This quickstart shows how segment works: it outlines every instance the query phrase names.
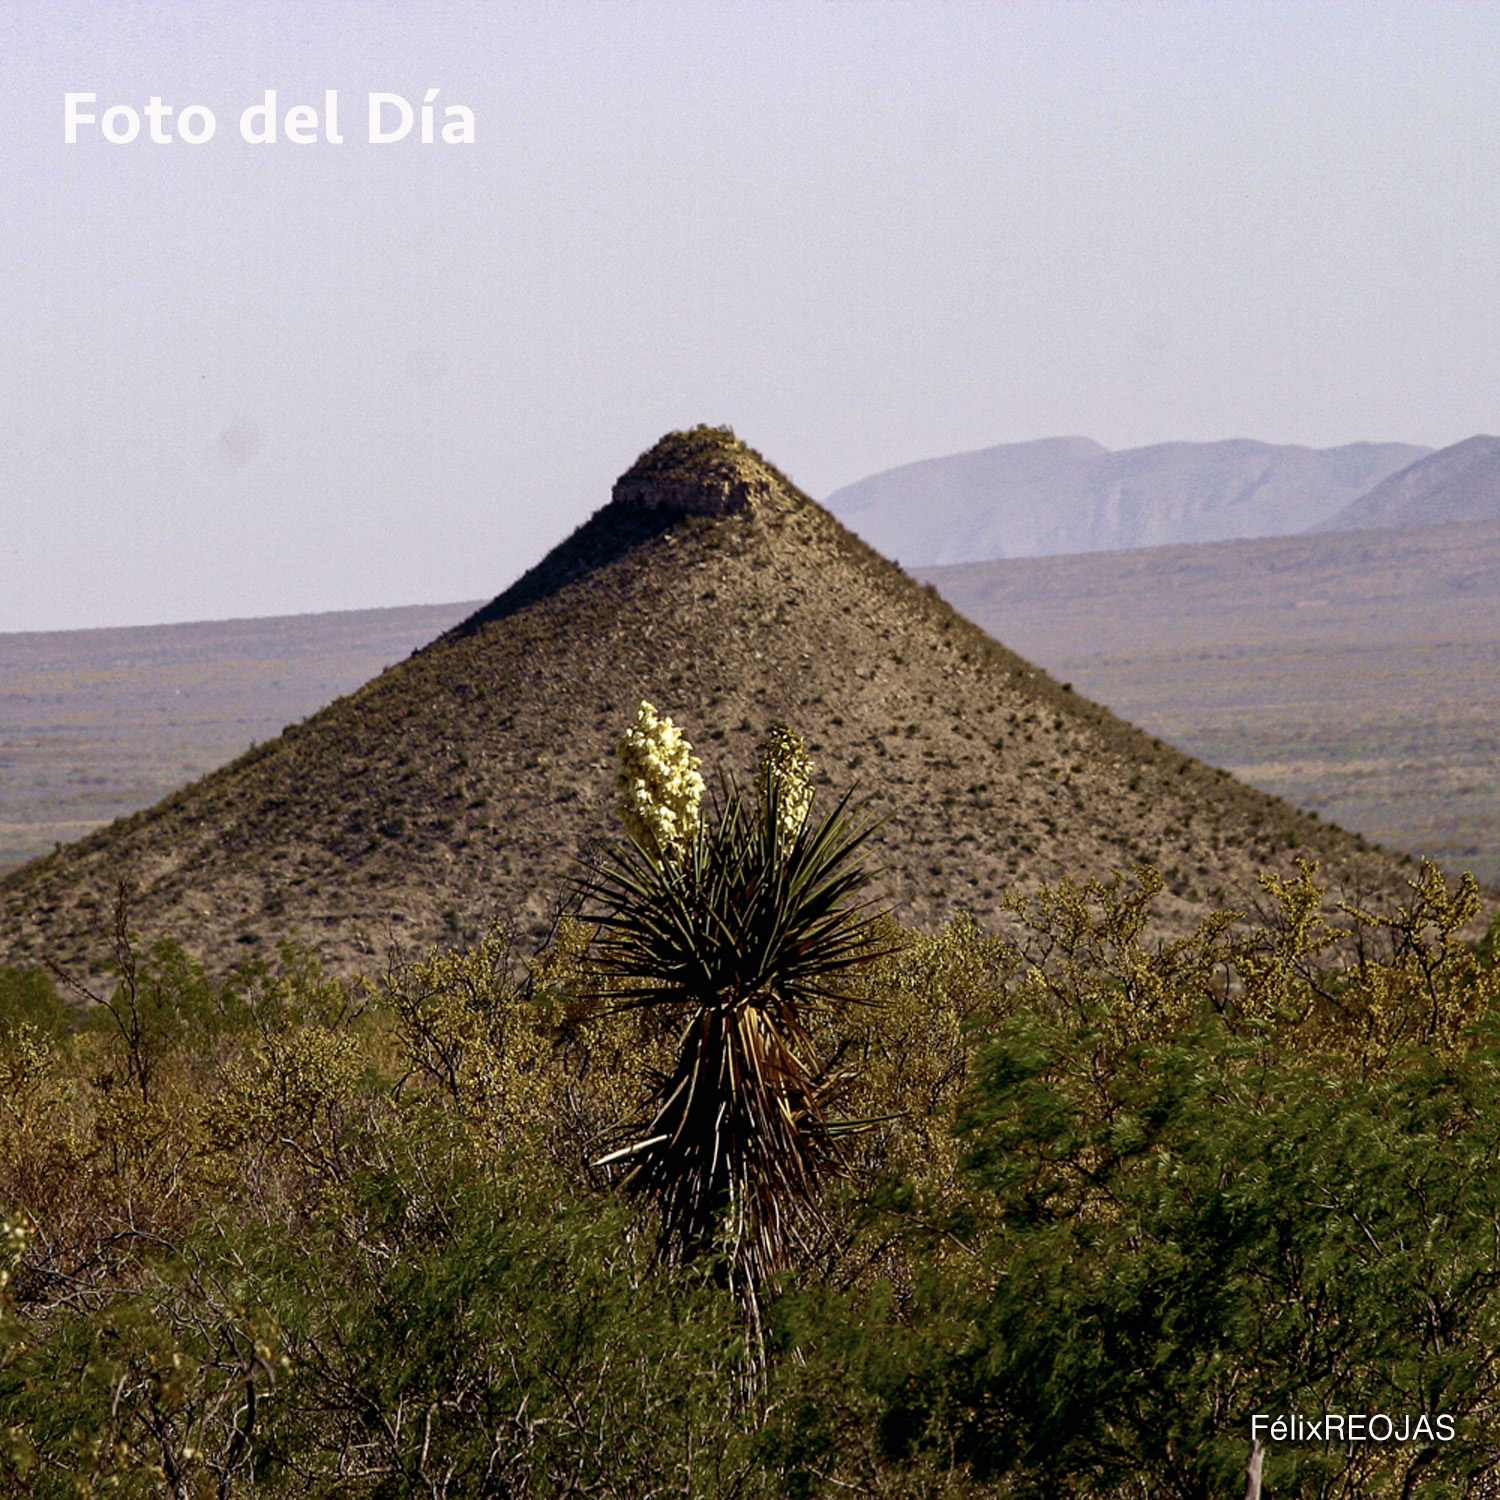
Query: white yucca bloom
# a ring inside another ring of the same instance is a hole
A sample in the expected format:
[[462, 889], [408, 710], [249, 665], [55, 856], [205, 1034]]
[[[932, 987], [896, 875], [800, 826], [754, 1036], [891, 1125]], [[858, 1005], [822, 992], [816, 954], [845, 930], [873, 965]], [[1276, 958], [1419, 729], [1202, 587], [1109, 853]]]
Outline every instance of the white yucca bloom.
[[691, 754], [692, 746], [669, 717], [659, 716], [651, 703], [641, 701], [635, 722], [618, 740], [616, 788], [620, 796], [619, 812], [629, 834], [642, 844], [680, 859], [699, 828], [701, 801], [706, 787], [697, 769], [701, 762]]
[[778, 842], [783, 852], [799, 835], [807, 822], [814, 796], [811, 781], [814, 765], [807, 753], [801, 736], [783, 722], [773, 725], [760, 751], [756, 782], [757, 801], [763, 818], [769, 816], [773, 787], [777, 796]]

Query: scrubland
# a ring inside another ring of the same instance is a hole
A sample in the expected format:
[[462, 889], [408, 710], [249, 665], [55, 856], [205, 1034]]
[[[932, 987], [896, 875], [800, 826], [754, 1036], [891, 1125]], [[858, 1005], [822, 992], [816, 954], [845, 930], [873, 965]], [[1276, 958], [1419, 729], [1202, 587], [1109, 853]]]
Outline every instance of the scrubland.
[[[1202, 1495], [1240, 1492], [1255, 1413], [1377, 1412], [1454, 1421], [1454, 1442], [1272, 1445], [1264, 1476], [1272, 1495], [1487, 1495], [1500, 1464], [1493, 1354], [1500, 1326], [1493, 1257], [1500, 1228], [1500, 983], [1492, 942], [1465, 943], [1479, 905], [1473, 886], [1422, 871], [1401, 914], [1324, 917], [1315, 872], [1266, 881], [1258, 917], [1210, 916], [1192, 937], [1159, 941], [1148, 917], [1161, 877], [1145, 866], [1126, 879], [1059, 884], [1010, 901], [1018, 939], [990, 937], [964, 917], [927, 936], [865, 912], [850, 950], [785, 1036], [818, 1101], [787, 1106], [821, 1153], [810, 1191], [756, 1202], [792, 1230], [750, 1288], [737, 1274], [734, 1194], [721, 1192], [696, 1243], [671, 1242], [663, 1198], [622, 1190], [703, 1004], [645, 1004], [585, 910], [526, 953], [498, 928], [462, 951], [390, 954], [379, 973], [331, 979], [294, 946], [215, 979], [172, 942], [135, 935], [124, 890], [108, 937], [115, 977], [85, 1010], [45, 971], [6, 971], [0, 1002], [0, 1195], [7, 1239], [0, 1344], [0, 1468], [8, 1494], [226, 1496]], [[794, 1098], [783, 1074], [729, 1082], [772, 1102]]]

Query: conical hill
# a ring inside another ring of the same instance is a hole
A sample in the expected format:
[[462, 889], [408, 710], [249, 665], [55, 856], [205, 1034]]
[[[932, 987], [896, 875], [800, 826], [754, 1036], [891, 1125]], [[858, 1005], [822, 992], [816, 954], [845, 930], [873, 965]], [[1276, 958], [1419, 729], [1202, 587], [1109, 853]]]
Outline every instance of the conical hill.
[[371, 966], [393, 938], [409, 948], [449, 940], [498, 916], [541, 928], [593, 838], [615, 836], [613, 742], [644, 698], [679, 722], [705, 763], [745, 778], [769, 725], [782, 719], [803, 733], [822, 777], [839, 791], [853, 783], [885, 820], [875, 845], [886, 897], [906, 922], [932, 926], [960, 907], [986, 918], [1007, 886], [1098, 874], [1150, 859], [1169, 876], [1166, 914], [1180, 922], [1210, 904], [1247, 896], [1260, 868], [1287, 869], [1298, 852], [1320, 860], [1327, 876], [1362, 889], [1398, 887], [1403, 872], [1394, 858], [1153, 741], [1006, 650], [865, 545], [726, 430], [702, 428], [666, 436], [616, 483], [613, 500], [508, 590], [459, 627], [344, 699], [165, 801], [14, 873], [0, 885], [0, 962], [94, 957], [115, 883], [125, 873], [139, 890], [130, 922], [145, 936], [174, 935], [216, 967], [256, 954], [295, 930], [337, 967]]

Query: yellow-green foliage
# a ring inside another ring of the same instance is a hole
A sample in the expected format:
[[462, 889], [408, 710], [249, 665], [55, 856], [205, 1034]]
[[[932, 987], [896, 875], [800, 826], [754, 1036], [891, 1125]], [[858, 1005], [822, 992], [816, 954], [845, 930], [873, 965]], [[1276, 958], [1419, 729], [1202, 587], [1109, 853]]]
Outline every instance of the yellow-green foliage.
[[[594, 1166], [640, 1118], [679, 1055], [678, 1023], [625, 1000], [587, 921], [563, 919], [543, 952], [524, 955], [502, 928], [462, 951], [428, 953], [361, 984], [328, 979], [299, 951], [216, 985], [171, 945], [140, 952], [107, 1005], [64, 1021], [0, 1016], [0, 1383], [40, 1350], [76, 1376], [68, 1436], [47, 1428], [44, 1405], [0, 1418], [0, 1486], [36, 1482], [34, 1494], [165, 1493], [175, 1464], [183, 1493], [249, 1494], [247, 1421], [272, 1422], [300, 1357], [312, 1361], [301, 1390], [358, 1375], [364, 1347], [337, 1345], [339, 1297], [369, 1296], [370, 1329], [393, 1313], [372, 1291], [401, 1264], [400, 1244], [457, 1278], [492, 1274], [443, 1249], [464, 1184], [500, 1182], [544, 1222], [574, 1204], [573, 1222], [616, 1213], [609, 1173]], [[1489, 947], [1470, 943], [1479, 913], [1478, 889], [1424, 866], [1401, 912], [1330, 908], [1312, 867], [1262, 881], [1266, 909], [1254, 918], [1216, 913], [1185, 939], [1155, 940], [1149, 913], [1164, 884], [1155, 870], [1043, 888], [1008, 900], [1009, 930], [997, 936], [962, 915], [934, 934], [909, 931], [886, 916], [866, 936], [869, 960], [840, 971], [842, 1003], [809, 1009], [807, 1069], [826, 1081], [839, 1169], [823, 1227], [796, 1277], [894, 1325], [919, 1305], [920, 1276], [939, 1272], [994, 1229], [966, 1188], [954, 1110], [973, 1085], [975, 1049], [995, 1034], [1046, 1028], [1048, 1090], [1097, 1129], [1079, 1144], [1047, 1137], [1032, 1195], [1047, 1213], [1113, 1234], [1122, 1213], [1096, 1177], [1140, 1132], [1127, 1103], [1153, 1052], [1209, 1028], [1231, 1037], [1219, 1066], [1247, 1070], [1292, 1057], [1339, 1086], [1395, 1075], [1413, 1057], [1462, 1060], [1500, 1001], [1500, 978]], [[833, 1439], [804, 1495], [844, 1492], [857, 1451], [867, 1492], [1005, 1494], [938, 1467], [904, 1474], [881, 1466], [880, 1438], [856, 1424]], [[271, 1242], [308, 1264], [305, 1305], [267, 1312], [245, 1288], [256, 1246]], [[335, 1445], [367, 1390], [331, 1387], [311, 1441]], [[403, 1397], [369, 1419], [416, 1431]], [[606, 1233], [640, 1243], [621, 1208]], [[441, 1304], [450, 1283], [411, 1283]], [[404, 1194], [382, 1221], [388, 1181]], [[509, 1411], [489, 1433], [525, 1428]], [[470, 1294], [455, 1279], [451, 1301], [462, 1310]], [[301, 1494], [291, 1477], [264, 1494]]]
[[1004, 906], [1019, 925], [1017, 1001], [1075, 1019], [1091, 1045], [1095, 1067], [1144, 1041], [1166, 1039], [1198, 1015], [1219, 1014], [1239, 1030], [1273, 1036], [1294, 1049], [1321, 1052], [1362, 1073], [1377, 1070], [1404, 1047], [1450, 1048], [1459, 1045], [1466, 1029], [1500, 994], [1500, 973], [1470, 940], [1481, 906], [1473, 876], [1464, 875], [1452, 890], [1437, 867], [1425, 862], [1403, 907], [1375, 913], [1344, 902], [1331, 910], [1315, 866], [1299, 861], [1297, 875], [1259, 878], [1268, 902], [1256, 920], [1228, 911], [1211, 912], [1193, 933], [1168, 942], [1150, 937], [1151, 902], [1165, 886], [1160, 873], [1150, 866], [1105, 880], [1071, 881], [1008, 897]]
[[1425, 861], [1418, 877], [1410, 883], [1412, 898], [1398, 913], [1374, 913], [1347, 904], [1341, 908], [1354, 923], [1354, 959], [1342, 969], [1342, 983], [1319, 975], [1317, 1017], [1319, 1036], [1362, 1069], [1376, 1072], [1403, 1048], [1415, 1045], [1448, 1052], [1463, 1045], [1466, 1032], [1500, 998], [1500, 974], [1490, 956], [1465, 939], [1482, 913], [1475, 877], [1465, 873], [1452, 891], [1437, 866]]
[[340, 1144], [348, 1112], [367, 1068], [361, 1036], [315, 1022], [267, 1033], [259, 1043], [223, 1067], [218, 1090], [206, 1102], [203, 1113], [203, 1150], [211, 1169], [216, 1166], [227, 1192], [265, 1192], [270, 1161], [286, 1159], [325, 1184], [337, 1178]]
[[956, 1159], [948, 1114], [967, 1081], [970, 1024], [977, 1018], [999, 1019], [1014, 1001], [1008, 983], [1015, 967], [1014, 947], [1000, 938], [982, 933], [971, 915], [961, 914], [934, 935], [904, 930], [888, 917], [875, 937], [877, 944], [893, 950], [856, 974], [849, 990], [856, 1004], [843, 1014], [842, 1034], [829, 1030], [820, 1039], [826, 1049], [844, 1048], [841, 1064], [848, 1076], [845, 1100], [849, 1115], [874, 1119], [873, 1128], [852, 1138], [847, 1152], [852, 1170], [863, 1175], [884, 1174], [941, 1179], [950, 1174]]
[[468, 951], [435, 951], [422, 959], [392, 970], [382, 993], [395, 1021], [397, 1042], [405, 1075], [441, 1092], [491, 1144], [512, 1146], [537, 1132], [551, 1093], [551, 1004], [515, 972], [516, 960], [508, 934], [494, 928]]
[[641, 1104], [652, 1072], [666, 1063], [668, 1038], [638, 1010], [624, 1010], [610, 999], [608, 982], [595, 973], [589, 952], [593, 934], [587, 924], [564, 918], [548, 948], [527, 961], [517, 954], [511, 934], [497, 927], [466, 951], [434, 951], [423, 959], [394, 967], [380, 989], [392, 1023], [402, 1091], [437, 1095], [455, 1109], [484, 1150], [537, 1151], [584, 1177], [605, 1140]]
[[54, 1064], [58, 1041], [28, 1022], [0, 1031], [0, 1159], [18, 1160], [59, 1137], [66, 1112], [69, 1090]]
[[1144, 1035], [1169, 1033], [1202, 1005], [1215, 1003], [1232, 913], [1212, 912], [1193, 934], [1167, 943], [1147, 940], [1152, 903], [1166, 886], [1160, 871], [1143, 865], [1129, 879], [1118, 873], [1106, 880], [1091, 879], [1078, 884], [1066, 878], [1028, 894], [1010, 893], [1002, 905], [1019, 927], [1018, 953], [1025, 963], [1017, 983], [1021, 1003], [1096, 1021], [1102, 1046], [1123, 1048]]

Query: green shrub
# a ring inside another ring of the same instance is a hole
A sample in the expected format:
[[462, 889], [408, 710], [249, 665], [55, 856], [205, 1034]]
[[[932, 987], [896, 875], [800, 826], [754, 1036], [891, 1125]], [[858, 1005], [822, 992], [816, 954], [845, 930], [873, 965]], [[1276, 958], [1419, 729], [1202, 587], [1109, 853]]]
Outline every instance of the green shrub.
[[60, 1036], [74, 1029], [80, 1019], [79, 1014], [59, 998], [54, 980], [42, 970], [0, 967], [0, 1037], [25, 1024], [48, 1036]]

